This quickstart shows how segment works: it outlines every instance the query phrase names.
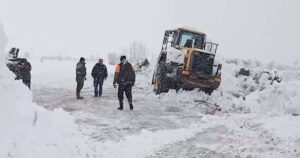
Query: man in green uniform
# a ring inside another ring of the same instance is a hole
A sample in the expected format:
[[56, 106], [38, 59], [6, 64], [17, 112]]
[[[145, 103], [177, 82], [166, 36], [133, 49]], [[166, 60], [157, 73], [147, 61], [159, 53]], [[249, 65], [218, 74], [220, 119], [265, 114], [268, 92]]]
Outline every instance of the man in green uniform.
[[76, 68], [76, 78], [77, 86], [76, 93], [77, 99], [83, 99], [83, 98], [80, 94], [81, 91], [84, 85], [84, 81], [86, 80], [86, 74], [85, 59], [82, 57], [81, 57], [79, 62], [77, 63]]

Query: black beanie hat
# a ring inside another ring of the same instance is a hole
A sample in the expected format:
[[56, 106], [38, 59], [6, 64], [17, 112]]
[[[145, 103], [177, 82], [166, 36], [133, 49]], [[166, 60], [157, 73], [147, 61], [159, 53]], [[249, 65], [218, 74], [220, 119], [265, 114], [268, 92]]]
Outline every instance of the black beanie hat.
[[83, 61], [85, 61], [85, 59], [86, 58], [82, 57], [80, 58], [80, 62]]
[[121, 62], [123, 59], [126, 59], [126, 56], [121, 56], [120, 59]]

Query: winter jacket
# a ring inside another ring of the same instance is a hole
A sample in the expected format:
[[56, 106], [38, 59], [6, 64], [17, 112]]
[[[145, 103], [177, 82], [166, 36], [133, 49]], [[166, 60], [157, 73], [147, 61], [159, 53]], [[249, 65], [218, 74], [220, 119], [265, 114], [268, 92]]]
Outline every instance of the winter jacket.
[[[18, 64], [20, 75], [22, 79], [22, 80], [26, 80], [27, 81], [31, 80], [31, 74], [30, 72], [32, 68], [31, 65], [28, 61], [23, 61], [19, 63]], [[24, 67], [22, 67], [22, 63], [24, 63]]]
[[91, 74], [94, 79], [102, 79], [107, 78], [108, 75], [106, 66], [103, 64], [101, 64], [97, 63], [93, 68], [93, 69]]
[[128, 63], [123, 64], [121, 63], [116, 66], [115, 74], [114, 78], [114, 82], [113, 82], [114, 84], [117, 83], [120, 85], [120, 84], [129, 85], [134, 85], [135, 83], [135, 73], [133, 68], [131, 64], [127, 62]]
[[86, 70], [85, 63], [79, 62], [78, 61], [76, 68], [76, 81], [84, 81], [86, 76]]

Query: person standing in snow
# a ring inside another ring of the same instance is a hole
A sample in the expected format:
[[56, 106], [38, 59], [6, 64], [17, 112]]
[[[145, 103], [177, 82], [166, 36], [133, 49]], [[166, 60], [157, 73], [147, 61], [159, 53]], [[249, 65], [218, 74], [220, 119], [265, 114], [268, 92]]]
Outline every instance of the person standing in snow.
[[130, 108], [130, 110], [133, 110], [132, 95], [132, 88], [135, 83], [135, 72], [132, 65], [126, 60], [126, 56], [121, 56], [120, 61], [121, 61], [120, 64], [116, 65], [115, 74], [113, 84], [114, 88], [116, 88], [116, 84], [118, 84], [118, 92], [119, 106], [118, 110], [123, 110], [123, 106], [124, 92], [128, 100]]
[[76, 78], [77, 86], [76, 93], [77, 99], [83, 99], [83, 98], [80, 94], [81, 91], [84, 85], [84, 80], [86, 80], [86, 74], [85, 59], [82, 57], [81, 57], [79, 62], [77, 63], [76, 68]]
[[104, 79], [105, 81], [108, 75], [107, 73], [107, 69], [106, 67], [103, 63], [103, 59], [99, 59], [99, 62], [93, 67], [92, 72], [91, 74], [94, 79], [94, 87], [95, 97], [101, 97], [102, 93], [102, 90]]
[[29, 87], [30, 90], [31, 86], [31, 74], [30, 72], [32, 68], [30, 63], [25, 59], [24, 59], [20, 62], [19, 62], [17, 66], [18, 66], [21, 78], [24, 84]]

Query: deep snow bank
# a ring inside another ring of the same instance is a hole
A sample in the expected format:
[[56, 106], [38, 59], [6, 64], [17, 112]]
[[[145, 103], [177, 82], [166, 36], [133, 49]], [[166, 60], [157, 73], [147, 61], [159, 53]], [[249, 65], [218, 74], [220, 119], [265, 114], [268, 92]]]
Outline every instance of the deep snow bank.
[[[170, 92], [156, 97], [152, 92], [153, 88], [152, 86], [143, 82], [151, 83], [152, 75], [151, 69], [155, 69], [153, 67], [143, 71], [139, 77], [140, 83], [138, 80], [136, 86], [149, 88], [149, 97], [153, 97], [157, 99], [166, 100], [170, 99], [181, 102], [188, 103], [193, 103], [196, 101], [207, 101], [213, 105], [215, 104], [221, 107], [225, 112], [249, 112], [267, 114], [265, 113], [274, 114], [291, 114], [296, 115], [300, 114], [300, 104], [299, 106], [300, 98], [300, 67], [299, 63], [295, 63], [288, 65], [280, 65], [273, 63], [263, 63], [259, 61], [253, 60], [223, 59], [217, 61], [223, 64], [222, 75], [222, 81], [218, 90], [214, 91], [210, 97], [202, 92], [192, 91], [181, 91], [176, 94], [175, 90], [170, 90]], [[250, 76], [242, 76], [237, 75], [241, 68], [245, 68], [250, 70]], [[270, 77], [274, 78], [276, 74], [279, 76], [282, 81], [280, 83], [270, 80]]]
[[88, 140], [78, 132], [77, 127], [74, 122], [74, 118], [62, 110], [57, 110], [53, 112], [50, 112], [42, 108], [35, 105], [31, 100], [32, 96], [31, 92], [20, 82], [15, 81], [13, 74], [9, 72], [5, 64], [5, 60], [4, 56], [7, 39], [3, 30], [3, 26], [0, 24], [0, 83], [0, 95], [1, 99], [0, 104], [0, 149], [0, 157], [3, 158], [7, 157], [12, 158], [21, 158], [28, 157], [32, 158], [49, 157], [70, 157], [74, 158], [79, 157], [84, 157], [92, 153], [87, 148], [86, 141]]
[[[278, 65], [273, 63], [265, 64], [258, 61], [250, 60], [246, 61], [238, 60], [224, 60], [222, 83], [219, 90], [213, 94], [211, 101], [216, 103], [226, 109], [231, 108], [231, 109], [246, 108], [252, 112], [276, 114], [281, 113], [296, 114], [300, 114], [300, 108], [299, 104], [300, 100], [300, 73], [298, 64], [286, 65]], [[241, 68], [246, 68], [250, 70], [250, 76], [235, 76]], [[275, 81], [270, 80], [270, 77], [273, 77], [277, 74], [282, 81], [279, 83]]]
[[[158, 95], [154, 95], [151, 85], [148, 84], [149, 92], [146, 96], [154, 99], [158, 99], [162, 102], [172, 101], [176, 105], [184, 106], [187, 105], [194, 105], [193, 109], [200, 114], [204, 112], [201, 110], [208, 106], [208, 110], [203, 113], [214, 114], [210, 117], [214, 117], [228, 121], [223, 123], [234, 132], [241, 130], [244, 135], [249, 131], [248, 135], [257, 134], [257, 142], [254, 140], [252, 145], [245, 143], [236, 146], [238, 155], [249, 155], [256, 157], [282, 157], [278, 153], [263, 149], [271, 146], [262, 140], [276, 140], [279, 142], [274, 142], [275, 146], [281, 149], [286, 157], [299, 157], [300, 133], [299, 127], [300, 121], [300, 89], [300, 67], [299, 63], [292, 63], [289, 65], [280, 65], [273, 63], [263, 63], [253, 60], [223, 59], [218, 62], [223, 63], [222, 78], [222, 82], [220, 87], [210, 96], [198, 91], [179, 91], [177, 94], [173, 89], [168, 93]], [[140, 88], [147, 86], [144, 82], [146, 81], [151, 82], [152, 74], [150, 69], [141, 72], [136, 84]], [[241, 68], [245, 68], [250, 70], [250, 76], [241, 76], [237, 75]], [[281, 79], [280, 83], [269, 79], [276, 75], [275, 70]], [[220, 112], [214, 109], [221, 109]], [[248, 150], [246, 154], [244, 149]], [[253, 151], [254, 148], [259, 150]], [[264, 150], [269, 152], [263, 153]]]

